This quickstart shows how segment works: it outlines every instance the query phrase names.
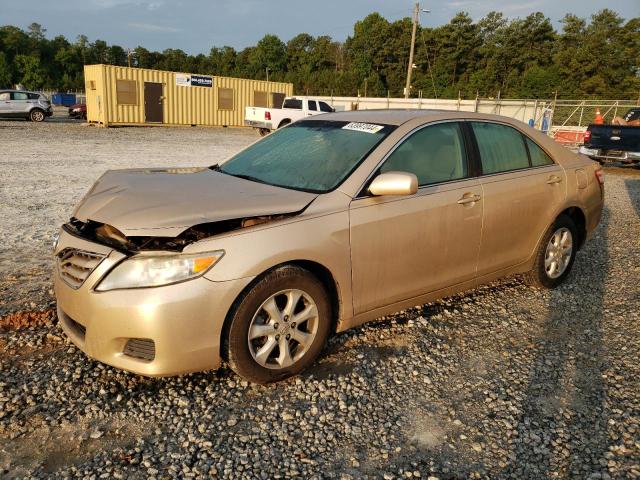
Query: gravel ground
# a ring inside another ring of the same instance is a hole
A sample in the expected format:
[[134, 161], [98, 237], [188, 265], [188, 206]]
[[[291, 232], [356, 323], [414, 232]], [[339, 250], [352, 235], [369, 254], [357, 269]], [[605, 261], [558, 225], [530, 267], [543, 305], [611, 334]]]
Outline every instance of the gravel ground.
[[[602, 225], [579, 255], [568, 282], [553, 292], [530, 289], [512, 278], [455, 297], [411, 309], [332, 338], [325, 355], [307, 374], [273, 386], [249, 385], [225, 369], [169, 379], [148, 379], [118, 371], [90, 360], [65, 340], [54, 320], [30, 328], [0, 332], [0, 477], [162, 478], [171, 477], [276, 478], [568, 478], [595, 479], [640, 477], [640, 336], [637, 329], [640, 318], [640, 177], [632, 171], [609, 172], [606, 188], [606, 208]], [[12, 182], [2, 189], [3, 236], [11, 252], [2, 249], [0, 272], [11, 271], [17, 254], [35, 274], [1, 282], [5, 312], [24, 307], [26, 291], [38, 309], [48, 307], [46, 264], [32, 259], [47, 254], [45, 237], [68, 215], [68, 209], [103, 169], [118, 166], [161, 164], [207, 164], [217, 155], [240, 147], [255, 138], [246, 132], [199, 129], [135, 129], [101, 130], [70, 126], [37, 126], [0, 123], [0, 137], [15, 148], [0, 151], [4, 179], [8, 168]], [[68, 127], [78, 136], [54, 147]], [[29, 236], [22, 238], [14, 230], [29, 230]], [[26, 161], [34, 162], [35, 168], [23, 168]], [[35, 147], [47, 144], [46, 155]]]

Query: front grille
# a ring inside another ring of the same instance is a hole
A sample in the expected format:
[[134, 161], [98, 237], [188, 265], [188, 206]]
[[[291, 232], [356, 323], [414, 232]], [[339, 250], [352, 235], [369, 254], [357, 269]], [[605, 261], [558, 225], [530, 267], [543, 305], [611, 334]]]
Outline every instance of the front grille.
[[91, 273], [100, 263], [105, 257], [105, 255], [86, 251], [74, 248], [66, 248], [57, 255], [57, 260], [58, 270], [63, 280], [70, 286], [75, 289], [80, 287]]
[[155, 344], [153, 340], [149, 339], [129, 339], [126, 344], [123, 353], [128, 356], [148, 361], [154, 360], [155, 356]]

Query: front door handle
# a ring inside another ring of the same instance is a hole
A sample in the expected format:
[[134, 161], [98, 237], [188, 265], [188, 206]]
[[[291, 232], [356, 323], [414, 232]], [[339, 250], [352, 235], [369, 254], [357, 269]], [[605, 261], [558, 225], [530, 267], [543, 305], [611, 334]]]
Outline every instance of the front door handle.
[[554, 175], [551, 175], [546, 182], [548, 184], [553, 185], [551, 184], [556, 184], [562, 182], [562, 178], [558, 176]]
[[465, 193], [462, 198], [461, 198], [456, 202], [459, 204], [463, 205], [475, 203], [481, 199], [481, 197], [482, 196], [473, 194]]

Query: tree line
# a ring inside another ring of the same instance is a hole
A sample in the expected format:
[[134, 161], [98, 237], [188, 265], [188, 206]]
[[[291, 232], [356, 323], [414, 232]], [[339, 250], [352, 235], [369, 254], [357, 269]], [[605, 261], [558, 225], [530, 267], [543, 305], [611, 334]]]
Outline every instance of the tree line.
[[[557, 93], [559, 98], [575, 98], [586, 97], [636, 99], [640, 97], [640, 18], [624, 19], [611, 9], [604, 9], [586, 19], [568, 13], [561, 21], [561, 31], [556, 31], [549, 18], [538, 12], [523, 18], [509, 19], [499, 12], [491, 12], [475, 23], [467, 13], [458, 13], [448, 23], [435, 28], [418, 27], [411, 96], [454, 98], [458, 97], [549, 98]], [[72, 42], [60, 35], [48, 40], [45, 28], [34, 22], [26, 30], [13, 26], [0, 26], [0, 88], [22, 83], [28, 89], [68, 90], [84, 88], [83, 65], [100, 63], [194, 73], [293, 82], [295, 92], [322, 95], [402, 96], [406, 78], [412, 24], [409, 18], [390, 22], [378, 13], [372, 13], [354, 25], [353, 33], [342, 43], [327, 36], [313, 36], [303, 32], [285, 43], [274, 34], [265, 35], [256, 45], [239, 50], [227, 46], [211, 48], [209, 54], [191, 55], [179, 49], [167, 49], [161, 52], [151, 51], [141, 46], [129, 51], [101, 40], [90, 41], [84, 34]]]

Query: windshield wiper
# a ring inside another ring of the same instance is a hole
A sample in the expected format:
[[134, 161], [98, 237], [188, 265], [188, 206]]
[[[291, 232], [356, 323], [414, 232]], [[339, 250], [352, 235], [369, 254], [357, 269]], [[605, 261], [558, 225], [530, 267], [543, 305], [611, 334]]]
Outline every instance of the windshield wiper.
[[228, 172], [223, 170], [219, 164], [216, 164], [209, 167], [209, 169], [218, 172], [228, 175], [247, 180], [259, 183], [271, 185], [271, 184], [265, 181], [253, 176], [244, 174], [236, 174]]
[[219, 170], [222, 173], [239, 178], [259, 183], [271, 185], [270, 183], [266, 182], [265, 181], [253, 176], [244, 174], [233, 174], [225, 171]]

